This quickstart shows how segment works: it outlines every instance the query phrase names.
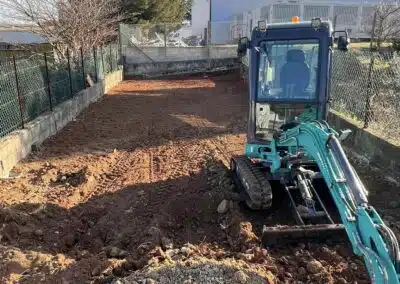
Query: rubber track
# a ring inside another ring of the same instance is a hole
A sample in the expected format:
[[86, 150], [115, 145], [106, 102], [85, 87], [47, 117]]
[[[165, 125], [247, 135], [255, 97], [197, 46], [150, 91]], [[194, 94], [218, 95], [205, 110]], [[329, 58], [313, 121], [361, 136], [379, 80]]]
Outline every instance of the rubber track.
[[272, 204], [272, 190], [271, 186], [264, 173], [259, 170], [246, 156], [234, 156], [232, 158], [236, 164], [236, 168], [242, 178], [238, 177], [241, 181], [244, 177], [248, 186], [242, 185], [250, 199], [247, 204], [251, 209], [262, 210], [268, 209]]

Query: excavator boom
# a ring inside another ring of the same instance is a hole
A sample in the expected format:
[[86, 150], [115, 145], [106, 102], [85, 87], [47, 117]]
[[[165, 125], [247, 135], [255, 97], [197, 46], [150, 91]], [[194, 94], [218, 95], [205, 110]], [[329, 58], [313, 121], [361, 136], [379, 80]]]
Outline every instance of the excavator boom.
[[330, 193], [339, 212], [340, 217], [355, 254], [363, 257], [371, 277], [374, 283], [399, 283], [399, 276], [400, 252], [398, 242], [394, 234], [384, 223], [376, 211], [368, 202], [366, 189], [348, 160], [342, 147], [337, 133], [325, 122], [306, 122], [279, 134], [276, 142], [279, 147], [296, 147], [301, 150], [297, 154], [305, 155], [317, 163], [321, 175], [328, 186]]

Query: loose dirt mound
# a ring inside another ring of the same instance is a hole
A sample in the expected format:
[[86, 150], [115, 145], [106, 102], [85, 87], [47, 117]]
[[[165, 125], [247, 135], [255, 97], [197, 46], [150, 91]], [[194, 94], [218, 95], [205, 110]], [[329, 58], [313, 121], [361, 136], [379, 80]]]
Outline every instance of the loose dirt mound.
[[[237, 74], [212, 78], [194, 78], [169, 81], [133, 81], [123, 83], [102, 101], [89, 107], [76, 121], [71, 123], [57, 135], [44, 143], [41, 148], [15, 169], [21, 178], [0, 182], [0, 283], [110, 283], [119, 279], [124, 283], [144, 282], [149, 283], [355, 283], [370, 283], [362, 262], [354, 257], [346, 243], [337, 245], [309, 243], [296, 246], [261, 249], [260, 242], [261, 225], [265, 222], [273, 223], [282, 216], [251, 212], [243, 208], [240, 197], [235, 191], [227, 166], [231, 156], [243, 153], [247, 120], [247, 87], [241, 84]], [[386, 204], [397, 188], [384, 184], [390, 193], [385, 197], [373, 195], [375, 202], [385, 209], [385, 218], [390, 218], [395, 227], [399, 204]], [[370, 192], [378, 192], [382, 185], [374, 183], [374, 177], [365, 172]]]

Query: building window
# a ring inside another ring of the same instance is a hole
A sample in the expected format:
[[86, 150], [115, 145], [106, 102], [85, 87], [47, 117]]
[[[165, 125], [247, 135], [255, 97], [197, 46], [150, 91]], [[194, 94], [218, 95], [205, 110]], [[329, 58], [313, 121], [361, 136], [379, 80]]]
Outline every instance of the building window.
[[316, 17], [319, 17], [327, 20], [329, 17], [329, 11], [330, 7], [328, 6], [308, 5], [304, 5], [304, 20], [307, 20], [305, 21], [311, 20]]
[[286, 4], [277, 4], [273, 5], [273, 21], [278, 23], [281, 22], [290, 22], [293, 16], [300, 16], [300, 5]]
[[336, 25], [356, 25], [357, 23], [358, 7], [352, 6], [335, 6], [334, 9], [334, 14], [333, 12], [334, 20], [336, 17]]
[[269, 6], [265, 6], [261, 8], [261, 15], [260, 19], [265, 20], [267, 20], [268, 23], [270, 19], [269, 20], [270, 10], [270, 6], [268, 5]]

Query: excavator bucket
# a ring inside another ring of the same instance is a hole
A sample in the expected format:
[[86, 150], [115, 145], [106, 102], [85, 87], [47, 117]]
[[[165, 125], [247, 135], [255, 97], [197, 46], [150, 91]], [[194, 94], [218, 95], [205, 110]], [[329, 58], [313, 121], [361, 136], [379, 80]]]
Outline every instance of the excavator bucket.
[[346, 232], [344, 226], [339, 224], [322, 224], [318, 225], [297, 225], [289, 226], [291, 225], [273, 226], [264, 226], [262, 233], [262, 240], [263, 246], [267, 247], [285, 245], [295, 244], [299, 243], [303, 241], [306, 242], [311, 240], [318, 241], [320, 240], [324, 242], [329, 238], [329, 242], [333, 243], [337, 241], [339, 242], [346, 238]]

